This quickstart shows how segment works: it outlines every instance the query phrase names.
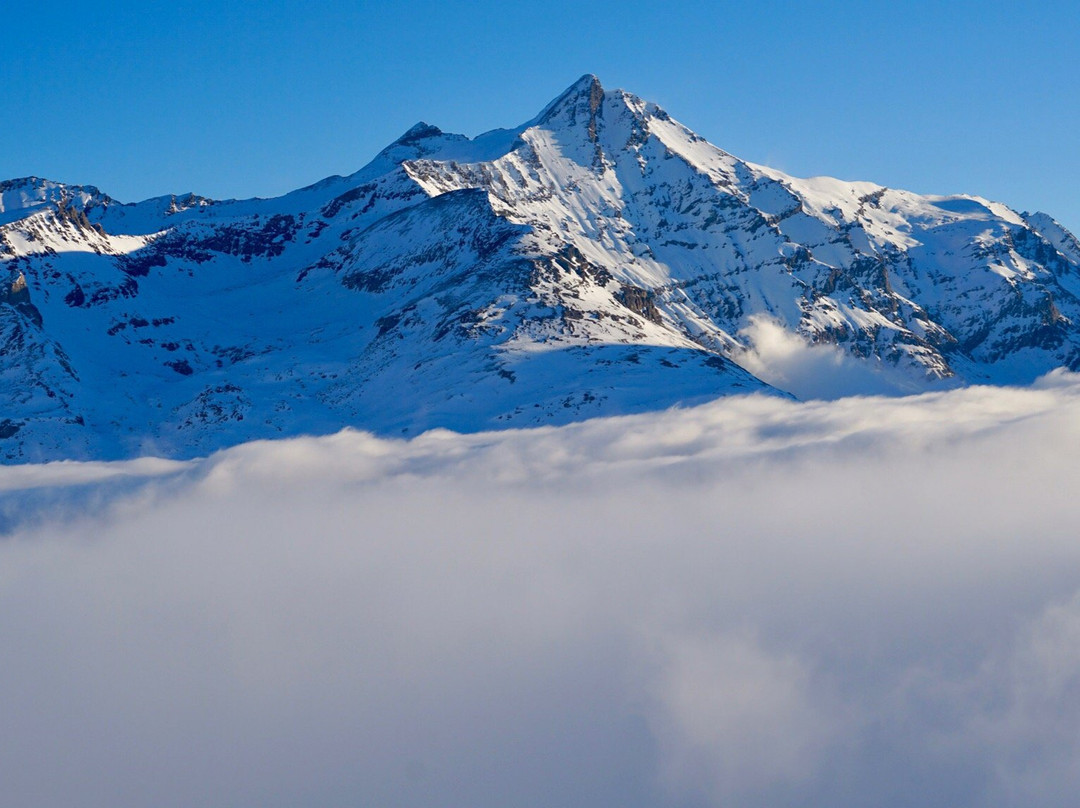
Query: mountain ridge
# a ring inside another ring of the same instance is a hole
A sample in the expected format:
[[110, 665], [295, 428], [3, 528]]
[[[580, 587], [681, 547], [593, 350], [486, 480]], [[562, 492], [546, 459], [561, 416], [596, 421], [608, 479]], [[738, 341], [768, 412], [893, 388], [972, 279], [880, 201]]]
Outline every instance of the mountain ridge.
[[755, 354], [754, 325], [764, 320], [807, 345], [823, 345], [868, 374], [883, 391], [910, 392], [976, 383], [1023, 384], [1059, 366], [1080, 368], [1080, 241], [1047, 214], [1026, 214], [972, 195], [925, 196], [864, 182], [798, 178], [738, 159], [694, 134], [656, 105], [585, 75], [522, 125], [465, 138], [419, 121], [354, 174], [330, 177], [277, 198], [217, 201], [186, 193], [121, 204], [96, 188], [28, 178], [0, 183], [0, 377], [4, 379], [0, 453], [8, 462], [75, 457], [192, 456], [245, 440], [356, 427], [405, 436], [433, 427], [472, 430], [534, 425], [690, 404], [738, 391], [785, 395], [784, 380]]

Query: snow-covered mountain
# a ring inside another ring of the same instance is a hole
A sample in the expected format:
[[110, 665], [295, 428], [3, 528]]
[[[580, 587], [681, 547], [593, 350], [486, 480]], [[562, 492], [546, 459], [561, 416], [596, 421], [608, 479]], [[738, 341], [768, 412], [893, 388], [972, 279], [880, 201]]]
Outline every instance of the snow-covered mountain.
[[398, 436], [440, 426], [463, 430], [532, 425], [690, 404], [733, 392], [785, 393], [743, 368], [761, 371], [748, 328], [762, 317], [811, 343], [831, 343], [902, 391], [972, 383], [1025, 383], [1058, 366], [1080, 368], [1080, 242], [1049, 216], [1023, 214], [982, 198], [923, 196], [862, 182], [797, 178], [728, 155], [678, 123], [655, 105], [585, 75], [525, 125], [469, 138], [419, 123], [352, 176], [330, 178], [276, 199], [216, 201], [189, 194], [123, 205], [95, 188], [29, 178], [0, 183], [0, 455], [8, 461], [159, 454], [187, 457], [250, 439], [358, 427]]

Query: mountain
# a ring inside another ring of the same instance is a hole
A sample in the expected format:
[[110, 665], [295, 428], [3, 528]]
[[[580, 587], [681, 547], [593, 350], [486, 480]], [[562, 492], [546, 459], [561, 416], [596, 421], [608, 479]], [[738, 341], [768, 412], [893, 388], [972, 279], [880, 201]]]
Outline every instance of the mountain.
[[697, 403], [733, 392], [789, 393], [763, 381], [750, 327], [763, 318], [810, 344], [831, 344], [902, 392], [974, 383], [1023, 384], [1056, 367], [1080, 368], [1080, 242], [1053, 219], [972, 196], [924, 196], [863, 182], [797, 178], [740, 160], [703, 140], [653, 104], [584, 76], [524, 125], [468, 138], [418, 123], [354, 175], [330, 178], [276, 199], [215, 201], [189, 193], [123, 205], [92, 186], [71, 186], [33, 177], [0, 183], [0, 454], [7, 462], [65, 458], [113, 458], [148, 453], [187, 457], [255, 438], [333, 431], [347, 425], [405, 437], [436, 426], [467, 430], [534, 425]]

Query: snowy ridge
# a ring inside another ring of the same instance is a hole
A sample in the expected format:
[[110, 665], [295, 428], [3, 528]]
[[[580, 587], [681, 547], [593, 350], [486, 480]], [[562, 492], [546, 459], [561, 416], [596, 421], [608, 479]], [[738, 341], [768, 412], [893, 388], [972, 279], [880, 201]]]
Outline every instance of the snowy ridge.
[[0, 183], [0, 377], [4, 379], [0, 455], [9, 461], [158, 454], [189, 457], [249, 439], [358, 427], [401, 436], [437, 426], [465, 430], [534, 425], [692, 404], [737, 391], [783, 394], [756, 353], [755, 325], [764, 321], [807, 343], [831, 346], [899, 392], [978, 383], [1026, 383], [1058, 366], [1080, 367], [1080, 241], [1046, 214], [1024, 214], [974, 196], [936, 197], [826, 178], [800, 179], [740, 160], [706, 142], [653, 104], [584, 76], [524, 125], [468, 138], [420, 122], [352, 176], [330, 178], [276, 199], [214, 201], [188, 193], [122, 205], [94, 188], [31, 178]]

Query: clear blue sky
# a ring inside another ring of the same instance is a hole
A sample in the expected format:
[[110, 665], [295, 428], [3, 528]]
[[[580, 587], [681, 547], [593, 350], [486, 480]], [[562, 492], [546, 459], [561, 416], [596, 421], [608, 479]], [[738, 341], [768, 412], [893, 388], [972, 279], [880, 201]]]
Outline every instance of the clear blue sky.
[[215, 197], [276, 195], [334, 173], [351, 173], [418, 119], [470, 135], [527, 120], [582, 73], [595, 72], [606, 86], [622, 87], [656, 102], [711, 141], [746, 159], [804, 176], [826, 174], [926, 192], [973, 192], [1024, 209], [1044, 209], [1080, 232], [1080, 11], [1074, 3], [916, 2], [903, 3], [635, 2], [354, 2], [124, 0], [123, 2], [8, 3], [2, 20], [0, 178], [37, 174], [64, 181], [94, 184], [123, 201], [188, 190]]

